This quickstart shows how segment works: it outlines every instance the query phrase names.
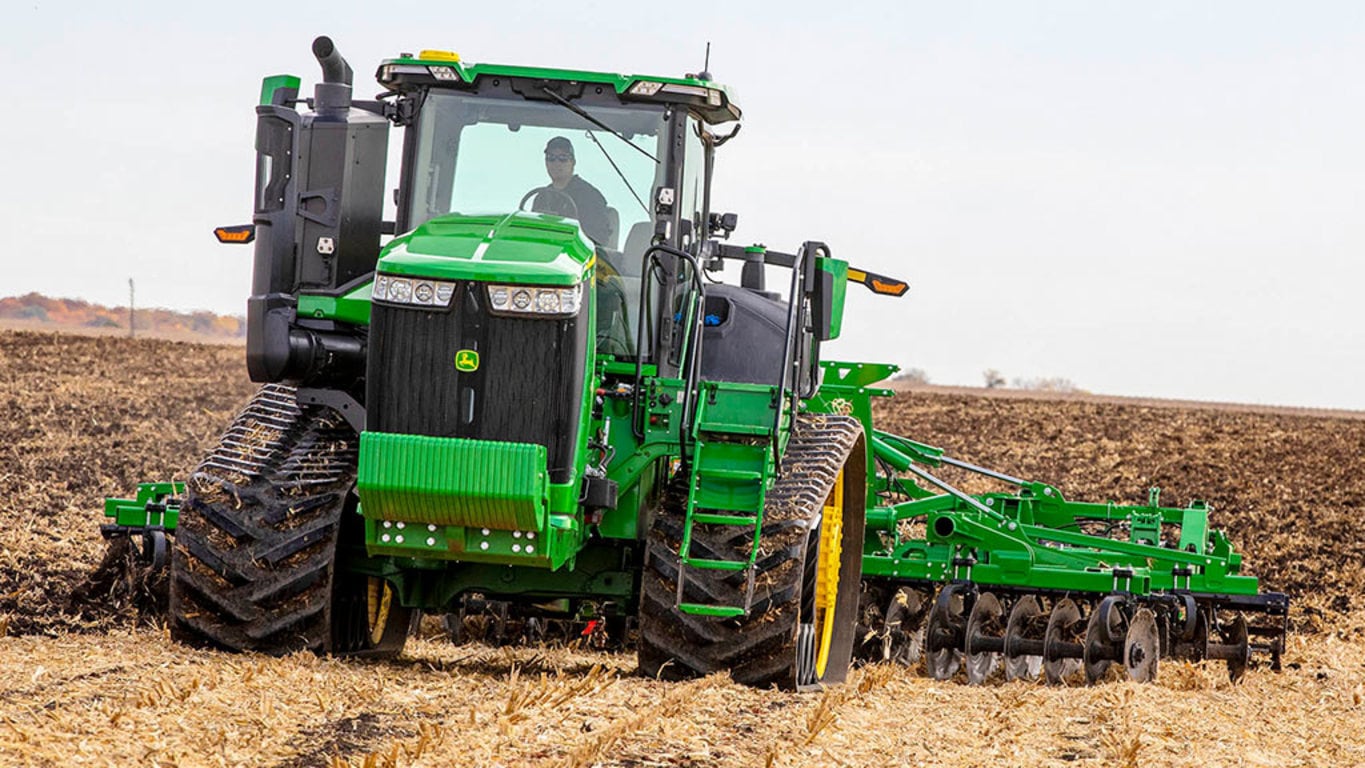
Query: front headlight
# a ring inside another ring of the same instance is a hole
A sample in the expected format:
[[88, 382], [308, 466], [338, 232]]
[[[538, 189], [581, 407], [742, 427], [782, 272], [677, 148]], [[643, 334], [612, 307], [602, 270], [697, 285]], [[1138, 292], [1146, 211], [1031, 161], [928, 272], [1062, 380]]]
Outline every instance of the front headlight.
[[487, 290], [491, 309], [496, 313], [520, 314], [544, 317], [566, 317], [576, 315], [581, 305], [582, 283], [571, 287], [504, 285], [488, 285]]
[[371, 294], [374, 301], [418, 306], [449, 307], [455, 288], [453, 283], [422, 278], [410, 278], [387, 275], [377, 275], [373, 284]]

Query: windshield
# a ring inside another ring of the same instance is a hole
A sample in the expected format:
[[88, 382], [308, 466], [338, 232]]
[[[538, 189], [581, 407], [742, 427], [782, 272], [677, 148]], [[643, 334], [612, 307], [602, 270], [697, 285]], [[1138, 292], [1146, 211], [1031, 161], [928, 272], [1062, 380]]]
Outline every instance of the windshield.
[[[598, 351], [624, 358], [634, 357], [640, 286], [640, 263], [653, 235], [652, 217], [646, 205], [655, 187], [664, 184], [663, 164], [654, 159], [665, 157], [668, 130], [662, 105], [617, 106], [576, 105], [613, 130], [606, 130], [559, 102], [473, 96], [456, 92], [430, 91], [416, 126], [408, 229], [444, 213], [504, 214], [518, 209], [574, 218], [603, 255], [596, 285], [598, 300]], [[647, 338], [642, 354], [647, 355], [653, 341]]]
[[587, 112], [625, 137], [635, 148], [560, 104], [548, 101], [523, 101], [432, 91], [422, 107], [412, 177], [411, 228], [448, 211], [469, 214], [506, 213], [520, 208], [577, 219], [592, 240], [610, 249], [623, 249], [635, 229], [647, 238], [650, 216], [644, 204], [661, 174], [660, 165], [652, 158], [661, 156], [665, 125], [662, 108], [654, 106], [628, 107], [586, 106]]

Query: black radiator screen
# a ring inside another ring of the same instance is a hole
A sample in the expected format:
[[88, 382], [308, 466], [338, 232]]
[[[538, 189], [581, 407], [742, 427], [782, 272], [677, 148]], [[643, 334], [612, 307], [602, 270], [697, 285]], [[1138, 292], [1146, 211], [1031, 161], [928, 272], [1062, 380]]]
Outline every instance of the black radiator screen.
[[[449, 311], [375, 303], [372, 308], [367, 375], [366, 429], [381, 432], [542, 444], [547, 447], [551, 482], [569, 482], [584, 386], [587, 332], [581, 317], [551, 319], [489, 315], [484, 285], [477, 283], [459, 283]], [[479, 358], [477, 370], [459, 371], [454, 360], [461, 351], [475, 351]]]

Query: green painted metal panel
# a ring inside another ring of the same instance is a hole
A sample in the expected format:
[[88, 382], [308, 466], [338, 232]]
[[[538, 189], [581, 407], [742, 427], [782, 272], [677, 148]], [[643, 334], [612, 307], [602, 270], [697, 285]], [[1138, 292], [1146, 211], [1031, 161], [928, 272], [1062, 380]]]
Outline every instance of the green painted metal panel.
[[[1157, 523], [1172, 525], [1187, 521], [1193, 536], [1205, 536], [1206, 509], [1199, 505], [1183, 510], [1151, 506], [1128, 506], [1066, 502], [1054, 488], [1048, 497], [1011, 497], [1005, 494], [985, 494], [974, 497], [993, 509], [989, 516], [948, 493], [872, 510], [868, 517], [870, 534], [863, 557], [865, 575], [937, 581], [967, 577], [952, 561], [959, 552], [973, 552], [979, 561], [971, 569], [970, 578], [980, 584], [1101, 593], [1121, 589], [1139, 594], [1180, 589], [1206, 593], [1257, 594], [1259, 580], [1237, 575], [1241, 559], [1221, 531], [1206, 532], [1211, 545], [1203, 553], [1079, 532], [1080, 520], [1138, 523], [1139, 539], [1156, 541]], [[922, 518], [927, 539], [899, 540], [898, 522]], [[1117, 583], [1114, 568], [1130, 568], [1134, 575]], [[1036, 514], [1052, 522], [1039, 525], [1022, 522]], [[1194, 572], [1189, 576], [1175, 576], [1188, 568]], [[889, 546], [887, 536], [897, 539]]]
[[759, 445], [714, 441], [698, 441], [693, 456], [694, 470], [690, 506], [694, 508], [757, 515], [761, 515], [765, 495], [766, 469], [771, 448], [766, 442]]
[[727, 382], [705, 381], [701, 383], [694, 432], [699, 435], [707, 433], [722, 433], [744, 435], [769, 435], [774, 431], [776, 411], [778, 404], [776, 387], [764, 385]]
[[140, 483], [134, 499], [105, 498], [104, 514], [116, 525], [133, 528], [145, 528], [160, 527], [172, 532], [178, 525], [179, 508], [175, 505], [166, 504], [167, 498], [184, 495], [185, 489], [184, 483], [172, 482], [164, 483]]
[[301, 81], [299, 77], [288, 75], [276, 75], [263, 78], [259, 104], [264, 105], [272, 105], [274, 93], [281, 88], [292, 88], [296, 90], [300, 87]]
[[1192, 507], [1184, 510], [1181, 522], [1179, 548], [1201, 554], [1205, 552], [1208, 538], [1208, 518], [1207, 507]]
[[730, 618], [742, 616], [747, 612], [741, 607], [698, 604], [684, 602], [677, 605], [679, 610], [685, 613], [720, 618]]
[[595, 248], [574, 221], [544, 214], [515, 212], [497, 216], [474, 216], [447, 214], [427, 221], [413, 231], [391, 241], [381, 252], [377, 271], [392, 274], [440, 279], [569, 286], [582, 282], [595, 264]]
[[828, 273], [832, 276], [832, 294], [829, 298], [831, 311], [830, 340], [837, 339], [840, 334], [848, 284], [848, 262], [831, 258], [817, 258], [816, 263], [819, 270]]
[[328, 319], [358, 325], [369, 325], [371, 315], [371, 296], [372, 282], [366, 284], [340, 297], [301, 293], [298, 298], [297, 315], [301, 318]]
[[367, 432], [361, 434], [357, 488], [366, 516], [370, 519], [515, 531], [539, 531], [544, 528], [549, 493], [546, 449], [542, 445]]
[[[826, 387], [842, 387], [863, 388], [886, 379], [900, 369], [895, 364], [871, 363], [854, 363], [831, 361], [825, 361], [821, 364], [826, 378], [822, 381], [822, 390]], [[880, 394], [879, 390], [871, 390], [875, 394]]]

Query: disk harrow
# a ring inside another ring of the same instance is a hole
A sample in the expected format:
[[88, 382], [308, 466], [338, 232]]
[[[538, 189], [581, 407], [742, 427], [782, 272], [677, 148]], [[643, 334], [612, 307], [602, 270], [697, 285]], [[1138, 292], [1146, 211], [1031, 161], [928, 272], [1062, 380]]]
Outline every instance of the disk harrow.
[[[1208, 505], [1195, 501], [1186, 509], [1160, 507], [1158, 489], [1152, 489], [1147, 506], [1068, 502], [1054, 486], [1025, 481], [947, 457], [937, 449], [878, 431], [872, 439], [879, 470], [874, 486], [883, 504], [869, 511], [859, 657], [914, 666], [922, 656], [926, 674], [942, 681], [962, 675], [973, 686], [998, 678], [1008, 680], [1045, 678], [1049, 684], [1094, 683], [1119, 676], [1143, 683], [1155, 679], [1161, 659], [1224, 661], [1233, 682], [1239, 680], [1256, 657], [1267, 657], [1270, 668], [1279, 670], [1287, 629], [1288, 597], [1278, 593], [1260, 593], [1257, 578], [1239, 575], [1241, 560], [1221, 531], [1208, 528]], [[968, 495], [929, 473], [924, 467], [947, 465], [1016, 485], [1018, 492]]]
[[[1253, 626], [1242, 613], [1196, 603], [1192, 610], [1182, 601], [1114, 594], [1099, 597], [1063, 596], [987, 591], [968, 581], [947, 584], [896, 588], [896, 595], [911, 593], [927, 608], [915, 613], [901, 613], [898, 625], [888, 621], [864, 628], [883, 642], [879, 645], [863, 644], [860, 655], [864, 661], [893, 661], [913, 668], [922, 656], [927, 676], [941, 680], [953, 679], [963, 672], [967, 684], [979, 685], [998, 678], [1006, 681], [1046, 679], [1049, 684], [1094, 683], [1120, 676], [1143, 683], [1155, 680], [1160, 659], [1224, 661], [1234, 683], [1246, 673], [1254, 654], [1269, 654], [1271, 669], [1279, 670], [1284, 623], [1262, 621]], [[886, 617], [906, 602], [898, 597]]]

